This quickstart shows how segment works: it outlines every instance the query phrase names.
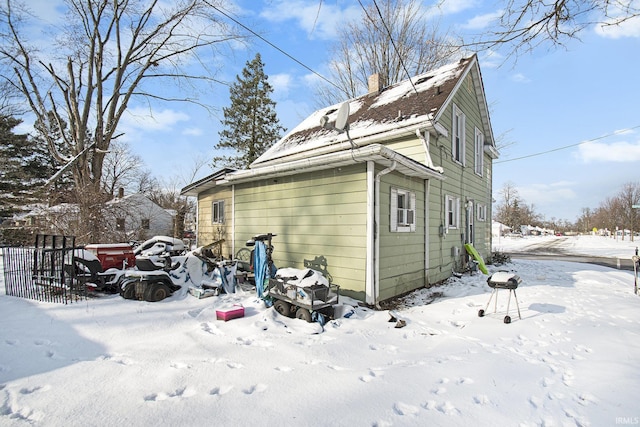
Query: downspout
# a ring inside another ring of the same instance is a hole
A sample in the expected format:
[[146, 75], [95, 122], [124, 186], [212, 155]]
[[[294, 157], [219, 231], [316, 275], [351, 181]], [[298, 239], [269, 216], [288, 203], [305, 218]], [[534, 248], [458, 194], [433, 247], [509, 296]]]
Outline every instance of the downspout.
[[380, 308], [378, 299], [379, 297], [379, 268], [380, 264], [379, 260], [380, 248], [380, 183], [381, 177], [395, 170], [398, 163], [394, 160], [390, 166], [376, 174], [375, 179], [375, 205], [374, 209], [375, 213], [374, 258], [374, 275], [373, 288], [374, 294], [372, 295], [373, 299], [372, 303], [378, 308]]
[[199, 198], [200, 197], [196, 196], [196, 216], [195, 233], [196, 239], [195, 243], [196, 247], [199, 247], [198, 242], [199, 244], [199, 225], [200, 221], [198, 216], [200, 211], [199, 208]]
[[232, 259], [235, 259], [236, 250], [235, 247], [235, 185], [234, 183], [231, 187], [232, 191], [232, 214], [231, 223], [232, 231], [231, 229], [232, 242], [231, 246], [232, 254], [231, 253]]

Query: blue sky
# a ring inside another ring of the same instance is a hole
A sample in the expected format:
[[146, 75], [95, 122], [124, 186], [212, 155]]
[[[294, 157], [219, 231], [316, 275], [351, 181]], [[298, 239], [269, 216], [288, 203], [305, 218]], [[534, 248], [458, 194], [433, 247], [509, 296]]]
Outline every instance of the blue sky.
[[[640, 183], [640, 80], [636, 77], [640, 64], [640, 19], [633, 19], [623, 27], [605, 32], [594, 26], [582, 31], [580, 41], [570, 41], [565, 48], [551, 49], [544, 47], [511, 59], [505, 57], [506, 51], [480, 52], [479, 56], [493, 128], [501, 155], [494, 165], [494, 199], [500, 200], [500, 191], [507, 182], [516, 187], [521, 198], [547, 219], [565, 219], [574, 222], [584, 208], [596, 208], [608, 197], [615, 196], [626, 182]], [[220, 107], [218, 117], [210, 117], [203, 111], [183, 105], [164, 104], [155, 109], [153, 119], [146, 114], [146, 107], [131, 105], [132, 114], [122, 125], [130, 146], [158, 176], [188, 176], [196, 159], [212, 158], [220, 129], [221, 108], [229, 105], [229, 88], [221, 84], [211, 95], [211, 102]], [[325, 75], [337, 28], [348, 20], [359, 16], [361, 9], [358, 0], [238, 0], [228, 7], [240, 21], [319, 74]], [[232, 54], [218, 59], [223, 65], [217, 78], [231, 83], [257, 52], [261, 54], [269, 80], [275, 89], [273, 96], [281, 124], [290, 129], [318, 107], [311, 86], [319, 77], [259, 39], [247, 46], [236, 46]], [[488, 18], [500, 9], [495, 4], [471, 0], [444, 0], [439, 8], [432, 8], [430, 12], [441, 28], [460, 35], [485, 31]], [[50, 8], [51, 3], [45, 0], [32, 0], [34, 6]], [[197, 177], [212, 173], [211, 169], [204, 167]], [[543, 154], [535, 155], [567, 146], [572, 147]]]

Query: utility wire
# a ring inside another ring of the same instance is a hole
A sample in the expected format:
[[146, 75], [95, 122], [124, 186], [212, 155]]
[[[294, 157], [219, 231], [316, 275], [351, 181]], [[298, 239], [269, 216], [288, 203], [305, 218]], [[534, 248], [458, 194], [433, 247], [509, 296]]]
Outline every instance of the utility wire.
[[226, 13], [218, 7], [212, 4], [211, 7], [218, 11], [218, 12], [226, 17], [249, 32], [263, 41], [289, 58], [294, 61], [320, 78], [342, 91], [344, 90], [333, 82], [323, 76], [288, 53], [265, 38], [254, 31], [250, 28], [243, 24], [233, 17]]
[[[382, 23], [389, 37], [391, 43], [397, 56], [400, 63], [405, 72], [414, 91], [417, 95], [418, 92], [416, 88], [406, 67], [403, 59], [399, 52], [395, 43], [391, 32], [383, 17], [380, 9], [377, 4], [376, 0], [373, 0], [373, 4], [375, 7]], [[375, 21], [369, 16], [367, 11], [365, 7], [360, 0], [358, 1], [368, 19], [375, 25]]]
[[640, 128], [640, 124], [632, 127], [620, 130], [598, 137], [588, 140], [583, 141], [578, 143], [572, 144], [549, 150], [542, 152], [532, 154], [511, 159], [507, 159], [500, 161], [494, 161], [493, 164], [505, 163], [524, 159], [542, 155], [558, 151], [577, 146], [587, 143], [597, 141], [605, 138], [636, 129]]

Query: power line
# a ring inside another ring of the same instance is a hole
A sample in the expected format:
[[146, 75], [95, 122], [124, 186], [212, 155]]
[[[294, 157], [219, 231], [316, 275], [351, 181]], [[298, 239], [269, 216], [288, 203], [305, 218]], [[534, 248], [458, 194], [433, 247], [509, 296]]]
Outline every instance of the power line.
[[[373, 0], [373, 4], [375, 7], [382, 23], [389, 37], [391, 43], [402, 67], [404, 70], [415, 93], [418, 93], [416, 88], [406, 67], [402, 56], [398, 50], [393, 38], [393, 36], [377, 4], [376, 0]], [[360, 0], [358, 0], [359, 3], [368, 19], [375, 25], [375, 21], [370, 17], [366, 9]]]
[[578, 143], [568, 145], [545, 151], [537, 153], [527, 155], [511, 159], [507, 159], [500, 161], [496, 161], [492, 163], [495, 164], [510, 162], [538, 156], [558, 151], [577, 146], [587, 143], [596, 141], [625, 132], [640, 128], [640, 124], [629, 128], [620, 130], [598, 137], [588, 140], [583, 141]]
[[218, 11], [218, 12], [246, 30], [286, 56], [300, 65], [325, 81], [330, 84], [342, 91], [344, 91], [339, 86], [311, 68], [285, 51], [254, 31], [250, 28], [243, 24], [233, 17], [226, 13], [218, 7], [212, 4], [211, 7]]

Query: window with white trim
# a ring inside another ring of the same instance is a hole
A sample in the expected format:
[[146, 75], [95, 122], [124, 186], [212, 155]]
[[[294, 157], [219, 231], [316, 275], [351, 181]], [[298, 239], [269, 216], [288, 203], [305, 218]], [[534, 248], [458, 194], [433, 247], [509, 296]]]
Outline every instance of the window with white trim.
[[466, 118], [464, 113], [453, 103], [452, 124], [452, 156], [455, 161], [464, 165], [465, 163], [465, 126]]
[[475, 173], [480, 176], [483, 176], [484, 160], [484, 150], [483, 152], [484, 144], [484, 134], [477, 128], [475, 128]]
[[212, 223], [217, 224], [225, 223], [224, 222], [224, 200], [220, 200], [212, 202]]
[[414, 192], [396, 188], [391, 188], [390, 193], [390, 231], [395, 232], [413, 232], [416, 228], [416, 196]]
[[460, 198], [446, 195], [445, 198], [446, 224], [445, 223], [446, 229], [458, 229], [460, 225]]
[[480, 221], [486, 221], [487, 215], [487, 206], [483, 204], [478, 204], [477, 207], [477, 220]]

